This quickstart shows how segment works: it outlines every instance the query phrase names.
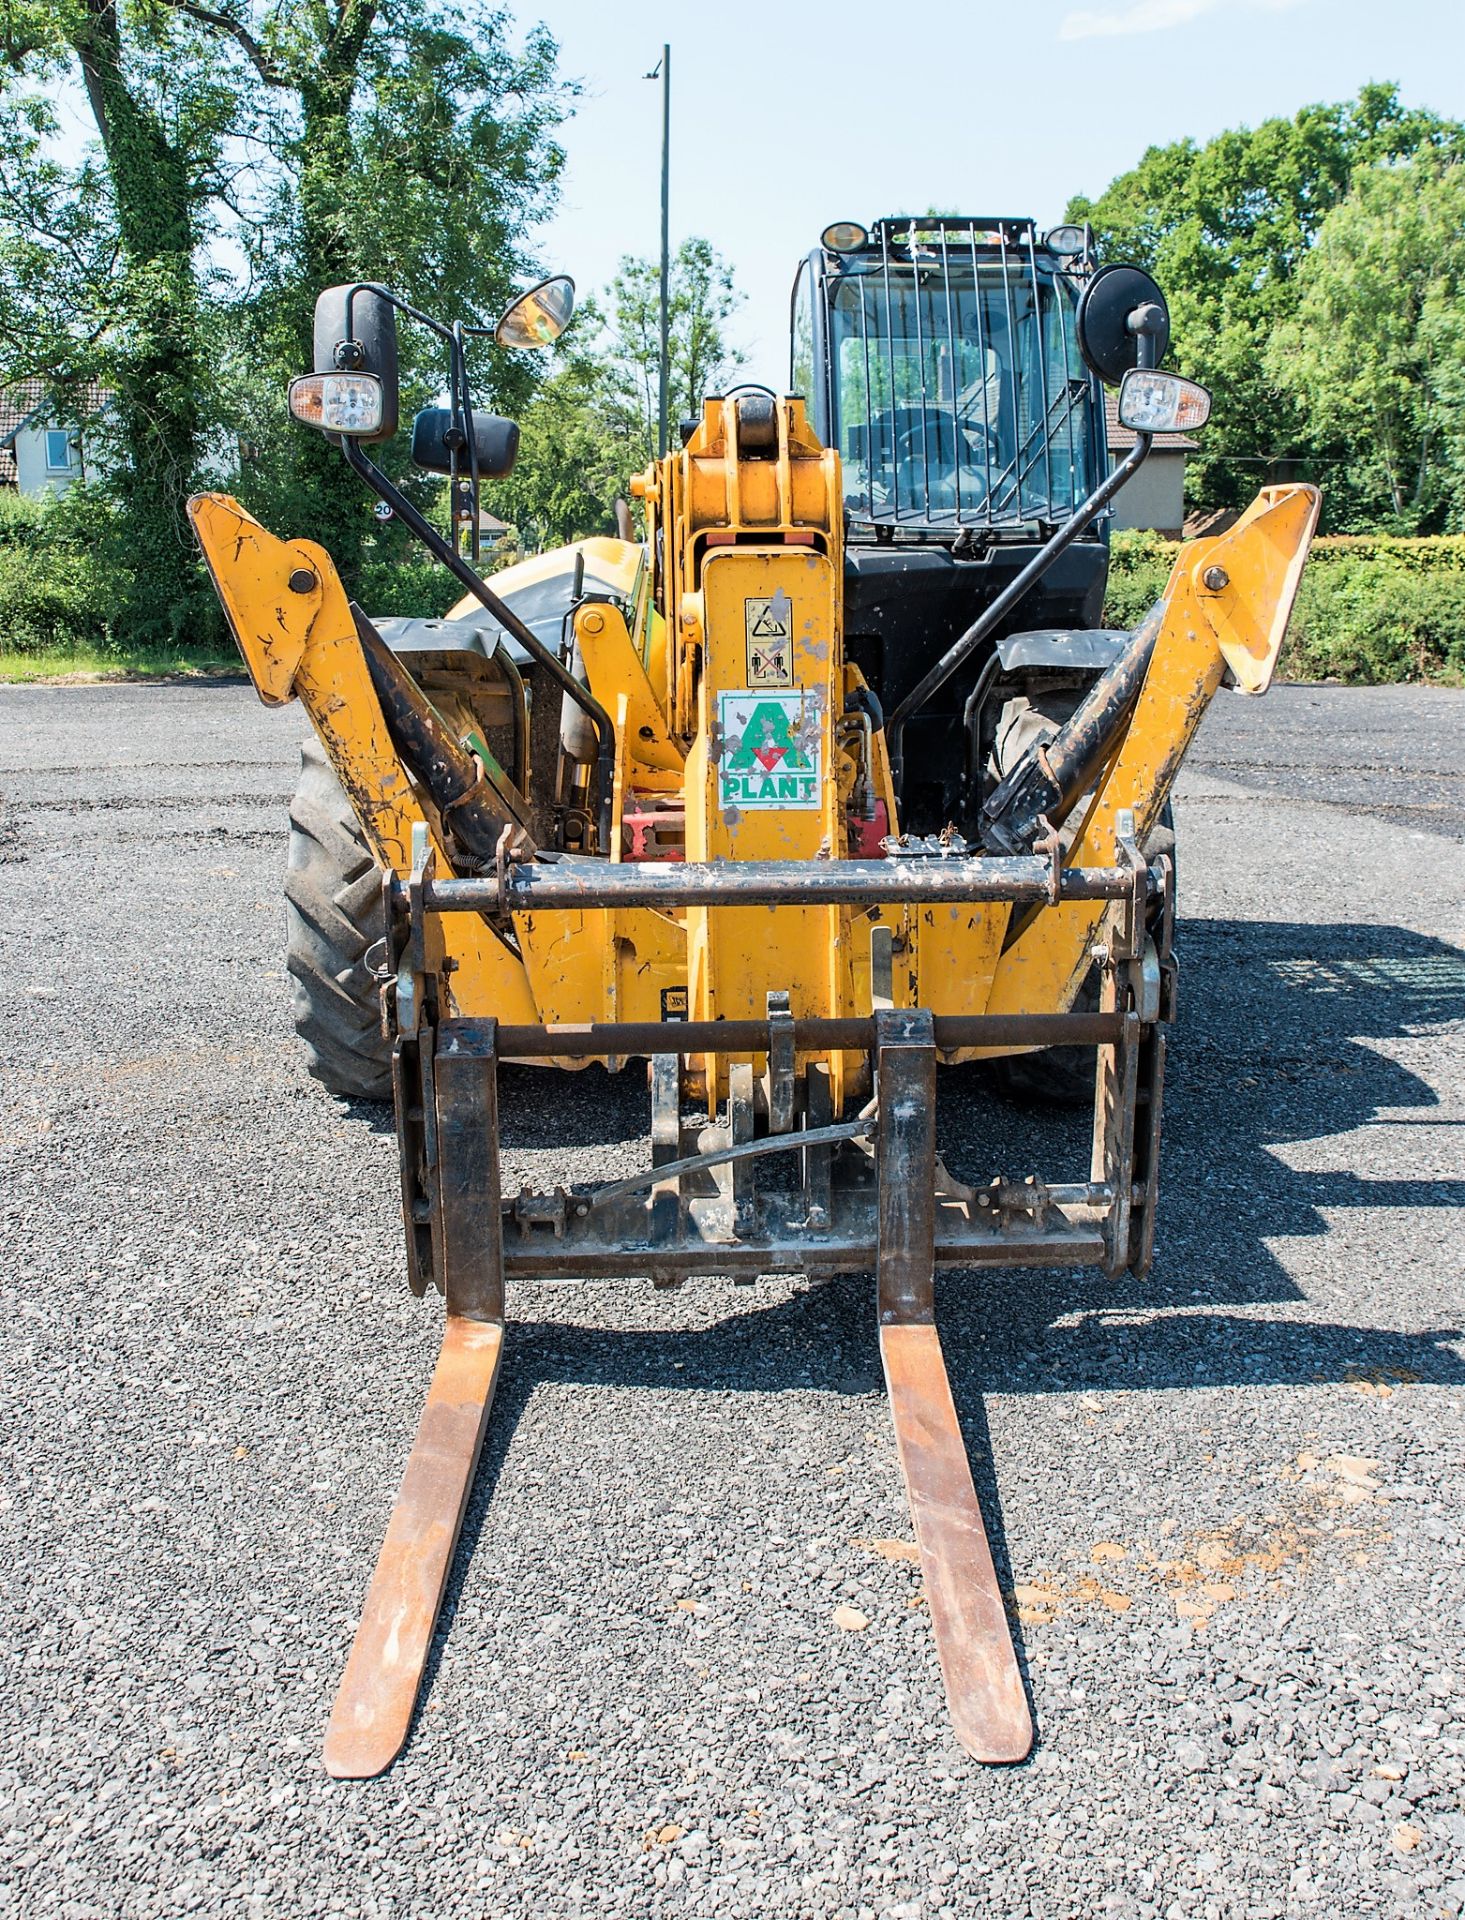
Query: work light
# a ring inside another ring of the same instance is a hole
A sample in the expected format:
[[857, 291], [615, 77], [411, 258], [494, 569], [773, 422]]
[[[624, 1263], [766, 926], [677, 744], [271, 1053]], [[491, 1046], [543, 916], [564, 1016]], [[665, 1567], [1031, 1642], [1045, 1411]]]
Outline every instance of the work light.
[[1203, 426], [1209, 418], [1212, 398], [1206, 389], [1173, 373], [1134, 368], [1125, 373], [1120, 387], [1118, 410], [1120, 423], [1134, 432], [1155, 433], [1185, 431]]
[[303, 375], [290, 382], [288, 407], [295, 418], [320, 430], [365, 439], [379, 432], [383, 416], [383, 390], [381, 380], [371, 373], [343, 372]]
[[821, 243], [826, 250], [836, 253], [846, 253], [858, 251], [868, 243], [868, 231], [858, 223], [845, 221], [833, 223], [824, 230], [821, 236]]
[[1066, 258], [1080, 255], [1085, 251], [1086, 233], [1083, 227], [1075, 225], [1060, 225], [1048, 231], [1044, 238], [1044, 246], [1051, 253]]

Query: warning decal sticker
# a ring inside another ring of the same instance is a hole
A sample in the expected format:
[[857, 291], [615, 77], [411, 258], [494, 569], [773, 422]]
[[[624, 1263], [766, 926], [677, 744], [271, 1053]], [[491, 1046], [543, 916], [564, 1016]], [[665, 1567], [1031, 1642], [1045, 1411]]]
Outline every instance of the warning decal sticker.
[[822, 747], [822, 697], [812, 689], [772, 694], [752, 689], [745, 691], [724, 691], [719, 695], [721, 740], [720, 793], [723, 810], [775, 809], [812, 810], [819, 806]]
[[771, 597], [749, 597], [744, 600], [747, 674], [750, 687], [788, 686], [792, 684], [792, 603], [788, 594], [781, 590]]

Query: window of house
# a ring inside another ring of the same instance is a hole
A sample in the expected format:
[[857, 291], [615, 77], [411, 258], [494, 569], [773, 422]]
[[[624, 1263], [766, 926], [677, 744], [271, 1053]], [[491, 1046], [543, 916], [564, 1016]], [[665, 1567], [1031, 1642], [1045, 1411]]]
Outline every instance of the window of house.
[[73, 453], [70, 434], [65, 430], [46, 430], [45, 438], [46, 450], [46, 463], [48, 471], [69, 471], [73, 465]]

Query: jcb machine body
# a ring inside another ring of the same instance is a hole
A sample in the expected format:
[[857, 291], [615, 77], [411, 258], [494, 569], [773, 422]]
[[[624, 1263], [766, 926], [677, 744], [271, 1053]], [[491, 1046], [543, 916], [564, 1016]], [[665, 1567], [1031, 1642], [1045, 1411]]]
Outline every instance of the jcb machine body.
[[[1264, 692], [1275, 664], [1319, 505], [1309, 487], [1266, 489], [1226, 535], [1182, 548], [1163, 600], [1132, 634], [1101, 631], [1105, 507], [1160, 431], [1204, 421], [1204, 393], [1161, 371], [1165, 310], [1153, 282], [1013, 220], [833, 227], [799, 275], [791, 397], [752, 387], [708, 400], [681, 445], [640, 477], [645, 543], [599, 540], [484, 582], [362, 450], [394, 427], [397, 301], [379, 287], [330, 289], [317, 308], [316, 365], [291, 398], [468, 589], [449, 620], [374, 624], [349, 602], [325, 550], [277, 538], [224, 496], [196, 499], [193, 522], [260, 697], [302, 701], [317, 733], [297, 808], [292, 900], [317, 946], [291, 953], [315, 1070], [345, 1091], [388, 1065], [397, 1114], [409, 1281], [446, 1299], [444, 1346], [326, 1739], [329, 1771], [363, 1777], [386, 1767], [404, 1742], [503, 1354], [505, 1278], [572, 1276], [676, 1284], [693, 1274], [875, 1274], [876, 1323], [937, 1648], [957, 1737], [979, 1759], [1016, 1762], [1030, 1750], [1031, 1721], [942, 1359], [932, 1302], [938, 1267], [973, 1311], [1001, 1311], [991, 1269], [1069, 1264], [1143, 1273], [1153, 1246], [1166, 1028], [1175, 1007], [1174, 889], [1165, 803], [1194, 728], [1222, 682]], [[500, 1060], [648, 1065], [651, 1148], [645, 1172], [610, 1183], [512, 1191], [500, 1172], [496, 1079]], [[1085, 1049], [1095, 1122], [1089, 1164], [965, 1185], [942, 1165], [935, 1137], [937, 1063], [980, 1057], [1057, 1068]], [[418, 418], [413, 448], [475, 525], [477, 483], [512, 461], [513, 427], [470, 408], [460, 335], [439, 329], [453, 350], [451, 405]], [[509, 310], [499, 340], [521, 345], [564, 324], [566, 283], [547, 283]], [[1117, 380], [1137, 451], [1112, 475], [1102, 453], [1102, 379]], [[304, 886], [327, 887], [331, 912], [310, 912]]]

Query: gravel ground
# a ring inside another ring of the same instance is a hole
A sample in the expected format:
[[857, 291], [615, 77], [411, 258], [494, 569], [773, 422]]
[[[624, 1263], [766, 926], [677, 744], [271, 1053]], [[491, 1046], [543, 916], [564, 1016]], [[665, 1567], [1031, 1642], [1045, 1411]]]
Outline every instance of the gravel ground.
[[[517, 1291], [505, 1374], [418, 1725], [403, 1759], [377, 1783], [332, 1784], [318, 1765], [319, 1738], [434, 1359], [439, 1314], [404, 1290], [389, 1118], [333, 1104], [305, 1075], [289, 1029], [280, 949], [283, 818], [300, 721], [229, 685], [0, 691], [5, 1010], [0, 1641], [0, 1913], [46, 1915], [799, 1917], [1453, 1915], [1465, 1908], [1460, 1511], [1465, 1070], [1465, 694], [1280, 688], [1265, 703], [1217, 702], [1178, 801], [1185, 927], [1158, 1266], [1144, 1286], [1055, 1273], [943, 1284], [947, 1353], [999, 1559], [1012, 1578], [1040, 1745], [1022, 1769], [983, 1771], [949, 1737], [879, 1376], [869, 1283]], [[518, 1070], [504, 1076], [511, 1178], [611, 1171], [643, 1154], [644, 1089]], [[959, 1166], [1060, 1172], [1072, 1129], [1002, 1104], [973, 1069], [945, 1077], [940, 1133]], [[863, 1633], [834, 1626], [838, 1604], [869, 1616]]]

